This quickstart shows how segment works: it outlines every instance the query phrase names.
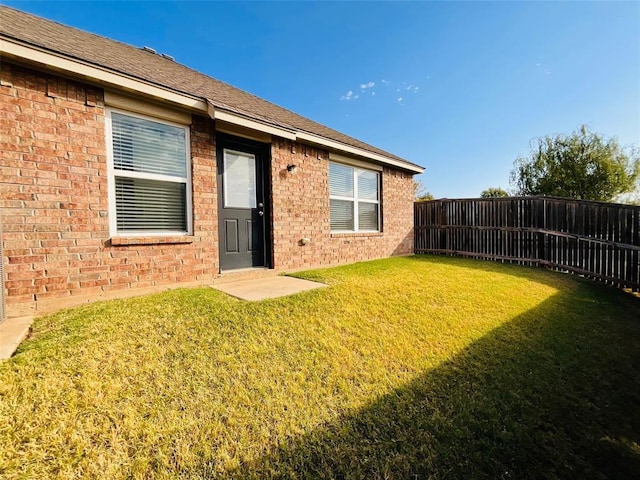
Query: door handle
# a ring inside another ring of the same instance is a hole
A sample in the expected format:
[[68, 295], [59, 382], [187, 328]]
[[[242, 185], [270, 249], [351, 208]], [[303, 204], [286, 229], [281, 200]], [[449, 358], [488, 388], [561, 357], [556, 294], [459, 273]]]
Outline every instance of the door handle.
[[265, 215], [264, 214], [264, 212], [262, 211], [258, 211], [258, 215], [261, 216]]

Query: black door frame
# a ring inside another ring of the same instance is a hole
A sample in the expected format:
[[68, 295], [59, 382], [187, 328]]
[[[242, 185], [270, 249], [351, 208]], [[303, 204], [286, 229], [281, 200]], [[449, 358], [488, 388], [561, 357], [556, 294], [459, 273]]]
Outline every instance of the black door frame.
[[257, 151], [256, 160], [261, 163], [261, 171], [258, 167], [257, 177], [262, 181], [263, 201], [264, 206], [262, 218], [263, 234], [263, 259], [264, 266], [258, 266], [254, 268], [272, 268], [272, 228], [271, 201], [272, 197], [271, 186], [271, 144], [256, 141], [216, 131], [216, 164], [217, 186], [218, 250], [219, 256], [218, 261], [219, 273], [223, 272], [221, 259], [223, 252], [222, 233], [224, 228], [222, 211], [224, 206], [224, 186], [222, 173], [224, 149], [228, 149], [242, 151], [248, 149], [252, 151]]

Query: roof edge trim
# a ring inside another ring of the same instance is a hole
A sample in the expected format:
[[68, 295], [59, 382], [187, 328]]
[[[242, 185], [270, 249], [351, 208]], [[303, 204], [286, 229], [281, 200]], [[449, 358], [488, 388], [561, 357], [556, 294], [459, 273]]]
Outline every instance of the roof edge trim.
[[83, 62], [79, 60], [64, 56], [10, 39], [5, 36], [0, 36], [0, 55], [24, 60], [47, 67], [68, 72], [74, 75], [108, 85], [138, 92], [154, 97], [194, 110], [207, 112], [207, 104], [201, 99], [166, 89], [153, 84]]
[[415, 173], [424, 173], [424, 168], [410, 163], [397, 160], [356, 147], [345, 144], [306, 132], [297, 132], [297, 140], [323, 146], [335, 150], [348, 153], [354, 155], [379, 162], [386, 165], [395, 167]]
[[208, 110], [208, 114], [212, 119], [226, 122], [231, 124], [274, 135], [291, 140], [296, 140], [296, 132], [293, 130], [288, 130], [270, 125], [263, 122], [259, 122], [254, 119], [226, 111], [216, 108], [214, 104], [211, 101], [207, 100]]

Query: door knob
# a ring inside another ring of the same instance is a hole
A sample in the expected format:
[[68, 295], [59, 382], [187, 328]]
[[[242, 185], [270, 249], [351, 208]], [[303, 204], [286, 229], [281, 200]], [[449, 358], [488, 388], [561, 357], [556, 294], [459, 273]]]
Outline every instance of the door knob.
[[258, 215], [261, 216], [265, 215], [264, 214], [264, 212], [262, 211], [258, 211]]

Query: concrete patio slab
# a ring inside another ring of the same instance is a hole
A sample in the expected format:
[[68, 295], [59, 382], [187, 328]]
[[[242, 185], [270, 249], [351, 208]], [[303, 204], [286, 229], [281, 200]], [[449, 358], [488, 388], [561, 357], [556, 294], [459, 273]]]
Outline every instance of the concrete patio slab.
[[281, 276], [275, 276], [275, 277], [240, 280], [233, 282], [212, 285], [213, 288], [240, 299], [250, 301], [257, 301], [291, 295], [304, 291], [327, 287], [327, 285], [320, 283], [291, 277]]
[[15, 352], [20, 344], [29, 334], [33, 321], [33, 317], [17, 317], [15, 318], [9, 318], [0, 323], [0, 360], [5, 360], [11, 357]]

